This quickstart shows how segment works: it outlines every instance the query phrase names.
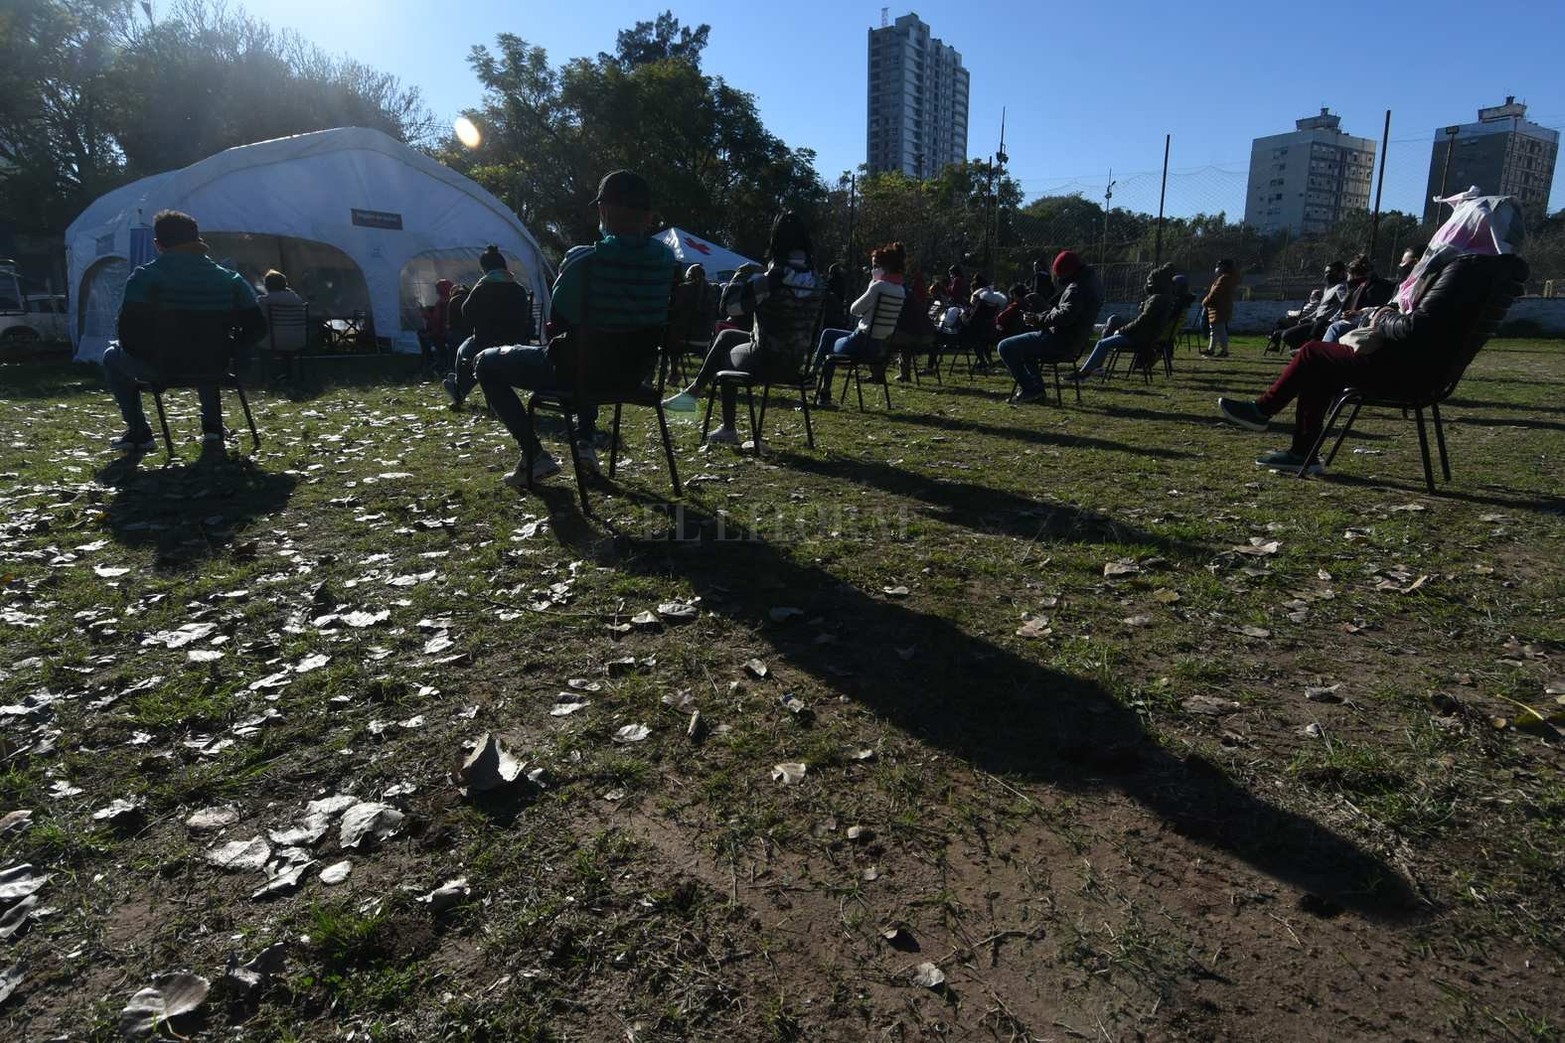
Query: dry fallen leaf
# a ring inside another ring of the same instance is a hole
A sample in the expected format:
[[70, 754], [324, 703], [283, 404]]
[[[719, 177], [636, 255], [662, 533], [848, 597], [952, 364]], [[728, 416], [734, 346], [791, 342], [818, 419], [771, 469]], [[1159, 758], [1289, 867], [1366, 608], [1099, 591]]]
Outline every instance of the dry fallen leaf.
[[785, 785], [790, 785], [802, 780], [807, 772], [807, 765], [801, 762], [785, 762], [774, 765], [771, 774], [771, 779]]
[[405, 816], [398, 810], [382, 803], [364, 802], [352, 806], [344, 812], [339, 829], [339, 845], [345, 849], [353, 849], [369, 843], [376, 843], [389, 838], [401, 829]]
[[177, 973], [158, 977], [156, 987], [144, 989], [136, 993], [121, 1012], [120, 1025], [122, 1033], [131, 1038], [150, 1035], [162, 1027], [165, 1022], [193, 1012], [204, 1003], [209, 993], [210, 984], [207, 979], [189, 973]]
[[232, 841], [209, 849], [203, 854], [206, 860], [220, 869], [231, 871], [258, 871], [264, 868], [271, 857], [271, 847], [263, 837], [256, 836], [247, 841]]
[[912, 978], [913, 984], [933, 990], [938, 990], [945, 985], [946, 977], [943, 971], [932, 962], [923, 962], [916, 968]]
[[613, 741], [624, 744], [641, 742], [649, 736], [651, 730], [645, 724], [635, 723], [622, 726], [613, 733]]
[[493, 733], [486, 732], [476, 742], [473, 750], [465, 759], [455, 772], [455, 779], [463, 796], [490, 791], [515, 784], [520, 777], [525, 766], [508, 752]]

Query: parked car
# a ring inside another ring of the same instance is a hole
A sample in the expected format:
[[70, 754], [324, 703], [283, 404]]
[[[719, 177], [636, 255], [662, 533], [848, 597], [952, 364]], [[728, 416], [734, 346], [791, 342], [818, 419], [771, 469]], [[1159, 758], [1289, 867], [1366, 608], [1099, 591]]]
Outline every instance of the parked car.
[[0, 339], [9, 344], [27, 344], [42, 341], [63, 342], [68, 340], [67, 298], [63, 295], [29, 294], [24, 297], [19, 308], [14, 301], [8, 301], [0, 297]]
[[63, 295], [24, 292], [23, 283], [11, 263], [0, 260], [0, 344], [18, 345], [49, 341], [63, 342], [68, 340], [67, 298]]

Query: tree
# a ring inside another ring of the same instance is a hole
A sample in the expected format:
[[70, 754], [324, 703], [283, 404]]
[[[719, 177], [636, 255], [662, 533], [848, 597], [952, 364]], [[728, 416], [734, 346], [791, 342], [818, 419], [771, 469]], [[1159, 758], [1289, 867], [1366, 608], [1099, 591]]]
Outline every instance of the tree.
[[61, 229], [86, 203], [119, 181], [123, 162], [112, 124], [112, 90], [108, 73], [122, 40], [129, 5], [122, 0], [11, 0], [0, 16], [0, 191], [0, 219], [23, 231], [42, 232]]
[[556, 251], [596, 237], [596, 217], [589, 205], [602, 174], [619, 166], [637, 169], [652, 185], [661, 217], [754, 256], [762, 253], [773, 216], [782, 207], [823, 212], [826, 192], [813, 171], [813, 152], [791, 149], [766, 130], [749, 95], [701, 72], [697, 58], [706, 41], [706, 27], [688, 31], [668, 14], [620, 36], [620, 54], [574, 59], [555, 70], [544, 51], [509, 33], [498, 36], [494, 50], [475, 46], [469, 60], [485, 91], [482, 106], [466, 113], [483, 131], [483, 143], [472, 153], [449, 140], [441, 156], [497, 193]]
[[347, 125], [374, 126], [406, 141], [423, 141], [431, 135], [431, 119], [414, 90], [404, 88], [392, 77], [357, 63], [330, 58], [291, 34], [277, 34], [258, 22], [202, 0], [186, 0], [155, 25], [144, 26], [127, 0], [9, 0], [0, 12], [0, 220], [22, 231], [59, 233], [93, 198], [132, 178], [185, 165], [223, 149], [275, 137]]
[[599, 53], [600, 62], [617, 64], [623, 70], [668, 59], [684, 60], [699, 68], [701, 54], [708, 42], [711, 26], [703, 24], [693, 30], [680, 24], [671, 11], [664, 10], [654, 21], [639, 21], [631, 30], [621, 30], [617, 36], [615, 56]]

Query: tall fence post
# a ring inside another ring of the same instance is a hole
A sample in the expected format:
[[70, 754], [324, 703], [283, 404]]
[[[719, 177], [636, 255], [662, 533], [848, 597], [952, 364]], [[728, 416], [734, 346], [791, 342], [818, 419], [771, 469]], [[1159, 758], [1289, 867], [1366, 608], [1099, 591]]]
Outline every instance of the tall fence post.
[[1389, 135], [1392, 113], [1390, 109], [1386, 110], [1381, 152], [1380, 168], [1378, 177], [1373, 215], [1367, 253], [1370, 258], [1374, 258], [1378, 237], [1378, 228], [1380, 219], [1382, 194], [1389, 149]]
[[1165, 148], [1163, 161], [1159, 208], [1156, 230], [1154, 267], [1160, 267], [1163, 244], [1164, 220], [1167, 181], [1171, 139], [1171, 134], [1165, 134]]

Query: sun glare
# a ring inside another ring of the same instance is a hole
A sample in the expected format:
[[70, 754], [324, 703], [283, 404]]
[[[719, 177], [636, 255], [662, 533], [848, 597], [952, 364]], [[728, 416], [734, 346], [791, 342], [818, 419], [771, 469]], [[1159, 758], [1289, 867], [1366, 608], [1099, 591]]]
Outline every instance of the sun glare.
[[468, 117], [463, 116], [457, 118], [454, 122], [453, 127], [455, 135], [464, 146], [470, 149], [474, 149], [478, 147], [482, 139], [479, 129]]

